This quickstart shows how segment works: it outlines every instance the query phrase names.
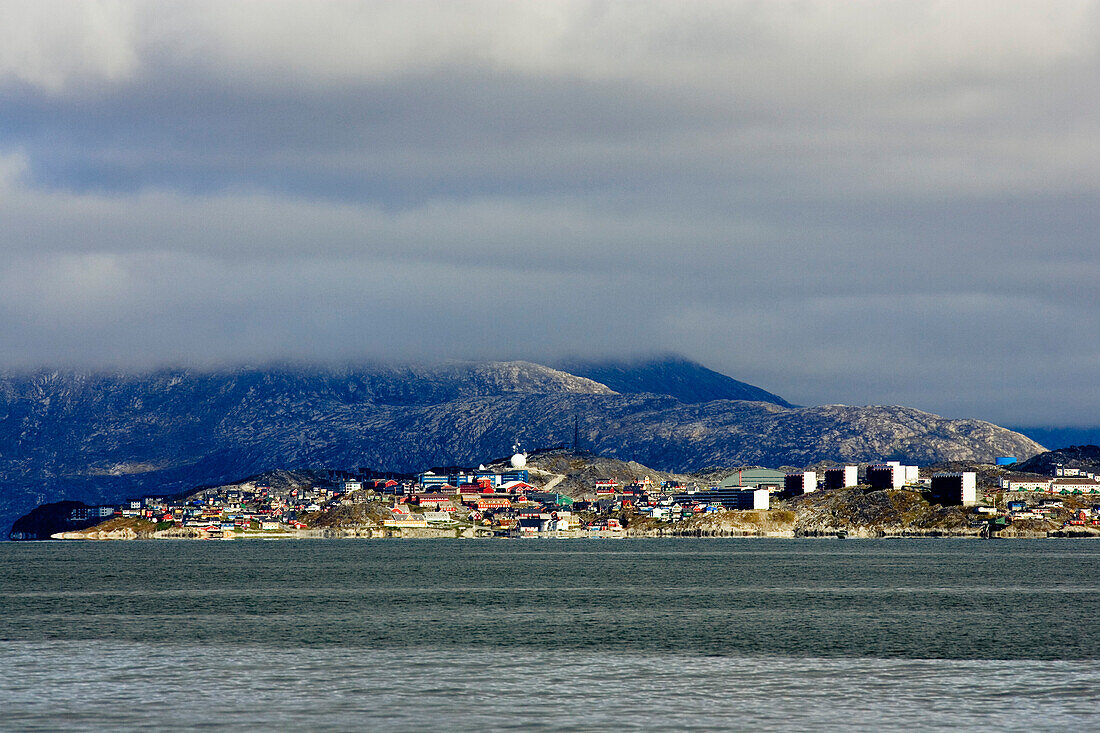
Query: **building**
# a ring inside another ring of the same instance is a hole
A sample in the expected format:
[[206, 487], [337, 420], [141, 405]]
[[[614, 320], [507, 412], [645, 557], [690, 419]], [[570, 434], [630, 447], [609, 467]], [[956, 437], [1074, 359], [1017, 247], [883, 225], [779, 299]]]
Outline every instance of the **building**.
[[753, 490], [745, 490], [737, 492], [738, 506], [732, 508], [747, 510], [768, 510], [770, 507], [770, 492], [765, 487]]
[[1069, 478], [1056, 478], [1050, 482], [1049, 490], [1053, 493], [1071, 494], [1074, 493], [1086, 493], [1091, 494], [1100, 493], [1100, 483], [1095, 479], [1087, 477], [1071, 477]]
[[963, 472], [942, 472], [934, 474], [931, 481], [931, 492], [933, 501], [943, 505], [955, 505], [972, 506], [977, 503], [976, 482], [976, 473], [971, 471]]
[[571, 506], [574, 500], [570, 497], [562, 494], [552, 492], [529, 491], [525, 494], [529, 501], [545, 504], [552, 504], [560, 506]]
[[1048, 479], [1038, 479], [1028, 476], [1005, 476], [1000, 479], [1000, 488], [1006, 491], [1013, 492], [1045, 492], [1050, 490], [1051, 481]]
[[824, 474], [824, 489], [836, 489], [853, 487], [858, 485], [858, 468], [855, 464], [826, 468]]
[[69, 521], [84, 521], [107, 518], [113, 516], [115, 510], [114, 506], [82, 506], [74, 509], [70, 512]]
[[446, 485], [457, 486], [460, 482], [456, 479], [452, 482], [452, 476], [448, 474], [437, 474], [431, 471], [427, 471], [418, 475], [417, 482], [420, 486], [425, 488], [434, 487], [438, 487]]
[[786, 498], [800, 496], [817, 490], [817, 477], [816, 472], [810, 471], [805, 472], [789, 473], [785, 475], [783, 496]]
[[919, 470], [917, 466], [903, 466], [897, 460], [884, 463], [869, 465], [867, 471], [867, 482], [873, 489], [899, 489], [908, 484], [915, 483], [919, 476]]
[[476, 498], [476, 508], [480, 511], [496, 509], [510, 508], [512, 503], [510, 499], [506, 497], [478, 495]]
[[472, 483], [476, 484], [484, 488], [495, 488], [499, 486], [501, 482], [501, 475], [489, 470], [480, 469], [474, 472]]
[[764, 468], [752, 468], [740, 470], [726, 477], [720, 484], [720, 488], [740, 487], [747, 488], [757, 488], [764, 485], [783, 487], [785, 480], [786, 472]]
[[384, 527], [391, 528], [426, 528], [429, 524], [423, 515], [393, 514], [390, 519], [384, 519], [382, 523]]
[[498, 485], [503, 485], [512, 482], [518, 481], [528, 483], [529, 481], [529, 471], [526, 469], [513, 469], [502, 471], [499, 475], [499, 480]]
[[573, 529], [572, 517], [569, 511], [548, 513], [539, 513], [532, 516], [524, 516], [518, 519], [513, 533], [522, 536], [535, 536], [540, 533], [557, 532], [566, 532]]
[[498, 473], [485, 469], [479, 469], [475, 471], [459, 470], [449, 470], [445, 473], [436, 473], [430, 470], [417, 475], [417, 481], [421, 487], [438, 487], [444, 485], [455, 487], [465, 484], [474, 484], [487, 488], [495, 488], [512, 481], [529, 482], [529, 473], [527, 469], [511, 469]]
[[434, 494], [422, 494], [413, 498], [420, 507], [439, 507], [445, 505], [453, 505], [451, 499], [451, 495], [432, 493]]
[[676, 494], [673, 498], [675, 502], [682, 505], [699, 504], [705, 504], [721, 506], [730, 509], [739, 509], [768, 510], [770, 506], [770, 493], [767, 488], [719, 487], [718, 488], [695, 492]]

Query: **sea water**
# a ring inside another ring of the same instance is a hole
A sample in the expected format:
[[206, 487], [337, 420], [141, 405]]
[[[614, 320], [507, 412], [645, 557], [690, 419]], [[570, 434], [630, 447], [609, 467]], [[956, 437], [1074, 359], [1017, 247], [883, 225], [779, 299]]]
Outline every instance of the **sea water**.
[[1014, 730], [1100, 729], [1100, 543], [1084, 540], [900, 540], [642, 539], [636, 540], [343, 540], [201, 542], [3, 543], [0, 554], [0, 728], [16, 730], [165, 728], [461, 730], [517, 728], [551, 730], [626, 729], [955, 729], [982, 726]]

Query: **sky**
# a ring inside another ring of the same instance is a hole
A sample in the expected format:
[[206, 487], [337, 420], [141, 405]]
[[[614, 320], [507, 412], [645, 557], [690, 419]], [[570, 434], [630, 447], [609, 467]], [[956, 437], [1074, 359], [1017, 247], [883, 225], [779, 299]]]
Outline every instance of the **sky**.
[[0, 2], [0, 368], [105, 368], [385, 360], [604, 358], [672, 351], [801, 404], [895, 404], [1015, 425], [1100, 424], [1100, 4], [1074, 1], [695, 1], [231, 2]]

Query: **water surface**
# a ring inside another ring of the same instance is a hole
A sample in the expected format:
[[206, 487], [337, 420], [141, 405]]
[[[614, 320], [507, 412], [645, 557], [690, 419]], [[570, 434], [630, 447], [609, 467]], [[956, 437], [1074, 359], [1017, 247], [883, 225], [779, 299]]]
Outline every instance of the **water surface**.
[[550, 729], [694, 727], [772, 729], [875, 727], [955, 728], [980, 724], [1017, 729], [1095, 727], [1100, 678], [1100, 543], [1080, 541], [678, 539], [533, 541], [406, 540], [57, 543], [0, 544], [0, 649], [6, 672], [0, 683], [0, 726], [22, 729], [69, 727], [258, 726], [415, 729], [431, 725], [460, 729], [520, 727]]

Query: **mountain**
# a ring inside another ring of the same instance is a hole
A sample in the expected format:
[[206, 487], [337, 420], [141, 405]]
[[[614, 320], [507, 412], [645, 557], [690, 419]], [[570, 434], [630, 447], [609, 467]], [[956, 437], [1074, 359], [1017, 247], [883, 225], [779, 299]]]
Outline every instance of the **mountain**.
[[911, 408], [830, 406], [793, 408], [766, 401], [718, 400], [687, 402], [666, 394], [618, 392], [592, 379], [526, 362], [451, 363], [432, 367], [375, 367], [346, 370], [291, 368], [203, 372], [172, 370], [137, 375], [48, 372], [0, 377], [0, 528], [37, 505], [63, 499], [105, 504], [145, 493], [174, 493], [205, 484], [221, 484], [274, 468], [371, 468], [408, 472], [434, 466], [477, 463], [509, 454], [517, 439], [528, 449], [573, 444], [575, 420], [580, 447], [613, 458], [638, 461], [659, 470], [680, 472], [730, 465], [806, 465], [820, 460], [855, 461], [895, 458], [925, 463], [952, 460], [990, 460], [997, 455], [1033, 456], [1043, 447], [1016, 433], [978, 420], [949, 420]]
[[560, 367], [569, 372], [601, 383], [622, 394], [652, 393], [671, 396], [685, 403], [698, 403], [716, 400], [741, 400], [766, 402], [786, 407], [794, 406], [782, 398], [760, 388], [734, 379], [679, 356], [672, 355], [667, 357], [621, 361], [612, 360], [595, 362], [575, 361], [563, 363]]

